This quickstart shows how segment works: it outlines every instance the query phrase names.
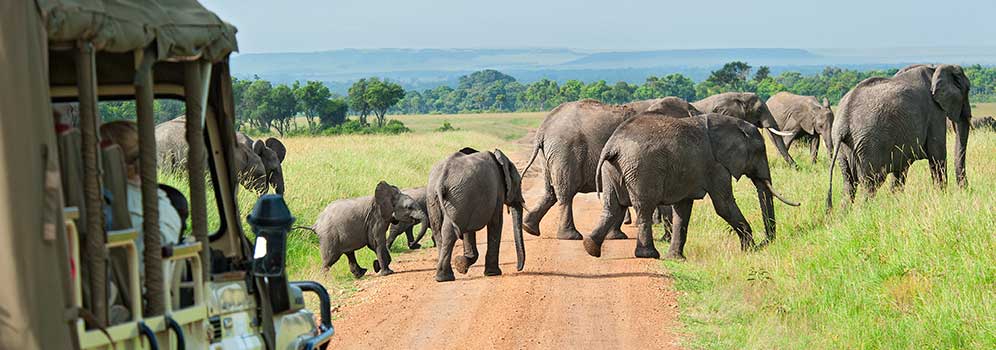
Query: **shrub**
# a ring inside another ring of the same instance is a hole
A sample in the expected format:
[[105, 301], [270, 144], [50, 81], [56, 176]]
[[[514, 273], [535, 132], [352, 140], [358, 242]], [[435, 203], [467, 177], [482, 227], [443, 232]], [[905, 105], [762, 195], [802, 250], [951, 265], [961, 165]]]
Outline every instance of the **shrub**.
[[434, 130], [437, 132], [455, 131], [459, 130], [459, 129], [452, 126], [450, 122], [446, 121], [444, 121], [441, 127], [440, 127]]

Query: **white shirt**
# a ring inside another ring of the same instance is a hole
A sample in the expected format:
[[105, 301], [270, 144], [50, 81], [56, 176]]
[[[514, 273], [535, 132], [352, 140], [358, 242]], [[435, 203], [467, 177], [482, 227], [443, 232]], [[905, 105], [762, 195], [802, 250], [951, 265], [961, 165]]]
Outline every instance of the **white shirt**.
[[[173, 244], [177, 243], [180, 234], [181, 222], [179, 215], [170, 202], [165, 192], [157, 188], [159, 207], [159, 229], [162, 245]], [[131, 218], [132, 227], [136, 229], [139, 233], [138, 239], [136, 243], [140, 259], [143, 257], [144, 245], [142, 232], [143, 214], [141, 188], [137, 185], [130, 182], [127, 185], [127, 195], [128, 207]]]

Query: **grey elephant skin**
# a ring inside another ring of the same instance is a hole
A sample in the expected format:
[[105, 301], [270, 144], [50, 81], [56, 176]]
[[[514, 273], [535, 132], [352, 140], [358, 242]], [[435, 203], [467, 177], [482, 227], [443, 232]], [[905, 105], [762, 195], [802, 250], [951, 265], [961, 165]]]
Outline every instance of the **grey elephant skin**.
[[907, 171], [912, 162], [921, 159], [928, 159], [933, 182], [942, 187], [947, 184], [946, 121], [950, 121], [955, 130], [955, 172], [958, 184], [963, 187], [967, 186], [966, 169], [966, 151], [972, 114], [969, 99], [970, 83], [962, 68], [956, 65], [914, 65], [902, 69], [890, 78], [870, 78], [861, 82], [844, 96], [832, 127], [832, 143], [834, 147], [830, 169], [830, 183], [828, 187], [827, 208], [832, 208], [832, 179], [834, 167], [839, 158], [845, 196], [853, 202], [857, 186], [862, 184], [872, 196], [890, 172], [894, 176], [893, 190], [900, 190], [904, 186]]
[[675, 214], [672, 226], [673, 236], [668, 254], [669, 258], [684, 259], [683, 250], [693, 202], [708, 194], [718, 215], [728, 222], [739, 236], [742, 249], [747, 250], [755, 246], [750, 225], [743, 216], [733, 197], [731, 180], [746, 175], [755, 185], [763, 215], [766, 235], [765, 243], [775, 238], [775, 216], [772, 195], [791, 205], [799, 205], [784, 199], [772, 189], [770, 171], [762, 135], [754, 125], [740, 119], [718, 114], [706, 114], [683, 118], [663, 117], [654, 113], [644, 113], [625, 122], [616, 129], [602, 151], [597, 169], [599, 180], [598, 186], [602, 193], [603, 209], [599, 223], [590, 235], [584, 237], [583, 245], [587, 253], [596, 257], [601, 256], [601, 246], [608, 232], [622, 220], [625, 208], [631, 206], [635, 208], [639, 230], [635, 256], [641, 258], [660, 258], [652, 240], [652, 215], [658, 205], [673, 205]]
[[[825, 98], [820, 102], [815, 97], [798, 95], [787, 92], [779, 92], [768, 99], [766, 103], [776, 121], [780, 131], [792, 134], [788, 136], [779, 136], [768, 130], [769, 135], [772, 139], [781, 138], [788, 150], [796, 139], [807, 140], [810, 144], [810, 151], [812, 162], [816, 164], [821, 137], [825, 145], [828, 154], [832, 153], [831, 135], [830, 131], [834, 120], [834, 116], [829, 101]], [[781, 155], [790, 164], [796, 164], [793, 158], [787, 153]]]
[[[702, 113], [716, 113], [744, 120], [758, 128], [764, 128], [775, 135], [788, 137], [790, 133], [779, 131], [777, 122], [767, 104], [754, 93], [729, 92], [714, 95], [691, 104]], [[772, 137], [776, 149], [782, 157], [788, 159], [791, 166], [797, 166], [789, 154], [783, 139], [779, 137]]]
[[[285, 189], [284, 177], [282, 163], [286, 155], [286, 147], [277, 139], [272, 137], [265, 140], [253, 140], [241, 132], [237, 132], [234, 153], [236, 160], [236, 172], [242, 185], [246, 188], [261, 194], [266, 194], [271, 186], [277, 194], [283, 194]], [[186, 161], [188, 147], [185, 134], [185, 117], [181, 117], [156, 125], [157, 158], [159, 169], [169, 172], [181, 173], [186, 171]]]
[[[422, 247], [419, 243], [431, 225], [428, 219], [428, 210], [426, 204], [426, 192], [425, 187], [403, 189], [402, 192], [412, 198], [419, 210], [423, 211], [423, 219], [403, 220], [391, 225], [389, 230], [388, 247], [392, 246], [394, 242], [401, 233], [405, 233], [407, 240], [407, 246], [411, 249], [418, 249]], [[414, 234], [414, 226], [420, 224], [420, 231], [416, 237]]]
[[375, 252], [377, 259], [374, 263], [374, 268], [381, 276], [393, 273], [389, 266], [391, 260], [387, 238], [387, 231], [389, 224], [402, 220], [422, 220], [422, 212], [413, 199], [403, 193], [396, 187], [382, 181], [376, 187], [373, 196], [345, 199], [332, 202], [321, 212], [312, 228], [318, 236], [323, 269], [328, 269], [338, 261], [342, 255], [346, 255], [351, 273], [357, 278], [363, 277], [367, 270], [359, 266], [355, 257], [355, 251], [365, 247]]
[[[582, 239], [574, 224], [572, 206], [575, 195], [579, 193], [589, 193], [595, 191], [595, 172], [598, 158], [606, 141], [621, 123], [641, 111], [649, 109], [664, 111], [680, 115], [699, 114], [685, 101], [675, 96], [663, 99], [640, 101], [633, 104], [620, 106], [606, 104], [593, 100], [584, 100], [562, 104], [548, 114], [536, 133], [532, 155], [523, 173], [527, 172], [541, 152], [545, 163], [543, 170], [544, 192], [535, 206], [527, 211], [523, 226], [527, 233], [540, 235], [540, 221], [555, 203], [559, 206], [560, 216], [557, 239]], [[627, 238], [617, 227], [610, 235], [610, 239]]]
[[435, 279], [439, 282], [455, 280], [451, 260], [455, 243], [458, 238], [463, 240], [464, 254], [455, 259], [456, 268], [461, 273], [466, 273], [468, 269], [479, 257], [476, 242], [476, 232], [487, 227], [487, 248], [484, 274], [490, 276], [503, 274], [498, 264], [503, 222], [503, 210], [506, 205], [511, 213], [518, 271], [524, 268], [525, 252], [522, 234], [522, 212], [524, 203], [521, 188], [521, 177], [514, 164], [499, 149], [493, 152], [481, 152], [466, 147], [434, 165], [430, 173], [426, 192], [428, 209], [433, 232], [439, 247], [439, 255]]

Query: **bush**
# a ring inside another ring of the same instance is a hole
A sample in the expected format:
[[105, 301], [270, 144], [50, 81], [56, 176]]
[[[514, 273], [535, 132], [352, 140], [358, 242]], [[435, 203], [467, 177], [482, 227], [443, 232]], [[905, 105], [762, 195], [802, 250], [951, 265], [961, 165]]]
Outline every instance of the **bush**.
[[345, 122], [337, 126], [325, 128], [321, 132], [322, 135], [330, 136], [356, 134], [366, 135], [373, 134], [382, 134], [395, 135], [412, 131], [400, 121], [396, 120], [389, 120], [384, 127], [378, 127], [370, 125], [364, 125], [359, 121], [354, 119], [350, 119]]
[[459, 130], [458, 128], [454, 128], [449, 121], [444, 121], [441, 127], [438, 128], [434, 131], [438, 132], [455, 131]]

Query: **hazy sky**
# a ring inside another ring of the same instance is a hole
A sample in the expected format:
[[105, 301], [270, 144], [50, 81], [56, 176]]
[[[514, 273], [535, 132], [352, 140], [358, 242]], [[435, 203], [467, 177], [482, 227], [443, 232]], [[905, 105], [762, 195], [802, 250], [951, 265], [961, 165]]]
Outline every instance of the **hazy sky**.
[[996, 0], [822, 0], [696, 0], [674, 1], [626, 0], [604, 1], [574, 0], [510, 0], [488, 1], [464, 0], [200, 0], [204, 5], [238, 27], [241, 52], [317, 51], [347, 48], [472, 48], [561, 47], [580, 49], [634, 50], [653, 49], [771, 47], [802, 48], [857, 48], [927, 46], [963, 47], [968, 46], [996, 46]]

